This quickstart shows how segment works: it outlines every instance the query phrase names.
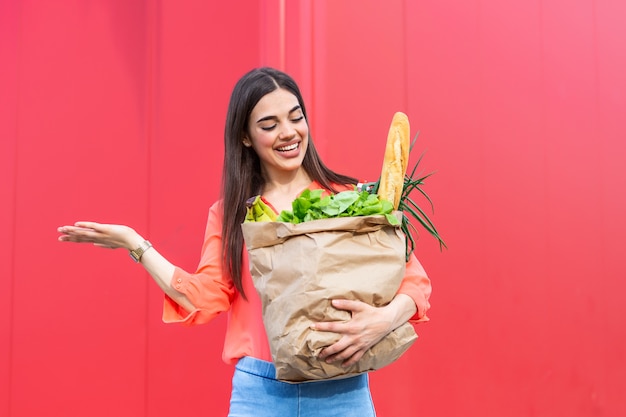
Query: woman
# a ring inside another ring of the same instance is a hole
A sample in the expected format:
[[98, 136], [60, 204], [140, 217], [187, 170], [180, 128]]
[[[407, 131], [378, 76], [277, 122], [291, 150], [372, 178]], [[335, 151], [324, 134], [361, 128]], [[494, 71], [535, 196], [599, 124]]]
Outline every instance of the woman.
[[[222, 312], [228, 311], [229, 315], [222, 360], [235, 366], [230, 412], [231, 416], [297, 415], [375, 416], [366, 374], [343, 379], [302, 384], [289, 384], [276, 380], [267, 338], [263, 326], [260, 300], [252, 283], [240, 225], [244, 220], [246, 199], [261, 194], [277, 213], [284, 209], [291, 209], [291, 202], [306, 188], [338, 192], [353, 187], [357, 180], [333, 172], [322, 163], [311, 140], [305, 108], [300, 91], [293, 79], [285, 73], [269, 68], [251, 70], [239, 80], [232, 93], [226, 121], [222, 198], [210, 208], [200, 263], [196, 273], [188, 273], [170, 263], [142, 236], [128, 226], [82, 222], [59, 228], [61, 242], [89, 242], [102, 247], [128, 249], [137, 262], [141, 263], [165, 293], [163, 319], [167, 322], [178, 322], [188, 325], [206, 323]], [[334, 332], [341, 336], [338, 342], [320, 351], [320, 359], [349, 366], [357, 362], [366, 351], [394, 329], [409, 320], [416, 322], [428, 320], [425, 314], [429, 307], [430, 282], [416, 258], [412, 256], [407, 264], [406, 275], [396, 297], [386, 306], [377, 308], [355, 300], [333, 300], [334, 307], [352, 312], [352, 319], [347, 322], [323, 322], [312, 324], [315, 330]]]

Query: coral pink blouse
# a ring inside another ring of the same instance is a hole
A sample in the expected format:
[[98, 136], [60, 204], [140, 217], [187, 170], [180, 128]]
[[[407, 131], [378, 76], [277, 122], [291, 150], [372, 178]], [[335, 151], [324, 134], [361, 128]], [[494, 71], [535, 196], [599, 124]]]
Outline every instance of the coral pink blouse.
[[[188, 273], [177, 266], [170, 285], [186, 296], [196, 308], [189, 313], [173, 301], [169, 296], [165, 296], [163, 311], [163, 321], [167, 323], [181, 323], [185, 325], [193, 325], [207, 323], [222, 312], [228, 312], [228, 318], [222, 358], [227, 364], [235, 364], [240, 357], [248, 356], [267, 361], [272, 361], [269, 345], [262, 319], [262, 308], [260, 299], [254, 287], [248, 267], [248, 257], [245, 248], [243, 254], [242, 283], [247, 300], [240, 295], [230, 277], [222, 271], [221, 239], [222, 227], [221, 203], [217, 202], [210, 208], [199, 265], [195, 273]], [[427, 321], [426, 311], [430, 308], [429, 299], [431, 291], [431, 283], [416, 256], [412, 255], [406, 265], [406, 273], [398, 293], [409, 295], [415, 302], [418, 312], [409, 320], [413, 323]], [[322, 188], [320, 184], [313, 182], [308, 189], [317, 189]]]

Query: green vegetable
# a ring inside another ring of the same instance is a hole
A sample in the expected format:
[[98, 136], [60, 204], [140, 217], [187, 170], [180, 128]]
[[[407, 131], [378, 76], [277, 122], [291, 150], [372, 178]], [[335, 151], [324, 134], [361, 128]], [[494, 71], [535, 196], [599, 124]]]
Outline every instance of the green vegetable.
[[312, 190], [307, 189], [298, 197], [292, 203], [292, 211], [283, 210], [275, 221], [287, 222], [296, 224], [308, 221], [328, 218], [341, 217], [350, 217], [374, 215], [384, 215], [392, 225], [396, 225], [401, 224], [393, 214], [393, 204], [387, 201], [379, 199], [378, 195], [363, 191], [350, 190], [329, 195], [322, 197], [324, 191], [320, 189]]
[[[415, 247], [415, 236], [418, 232], [411, 219], [415, 220], [434, 237], [438, 240], [441, 248], [447, 247], [434, 225], [425, 212], [412, 197], [412, 193], [416, 191], [424, 197], [434, 211], [432, 200], [423, 189], [424, 182], [432, 173], [416, 177], [416, 171], [422, 158], [421, 156], [410, 172], [405, 175], [403, 189], [398, 208], [403, 213], [401, 222], [392, 214], [394, 210], [393, 203], [379, 197], [377, 193], [380, 181], [362, 184], [359, 190], [351, 190], [329, 195], [323, 197], [324, 190], [306, 190], [292, 202], [292, 211], [282, 211], [278, 217], [272, 208], [259, 196], [253, 197], [247, 201], [247, 212], [245, 221], [272, 221], [287, 222], [296, 224], [312, 220], [339, 217], [348, 217], [374, 215], [384, 215], [393, 226], [399, 224], [406, 237], [406, 259], [408, 260]], [[411, 150], [417, 139], [417, 134], [411, 145]]]

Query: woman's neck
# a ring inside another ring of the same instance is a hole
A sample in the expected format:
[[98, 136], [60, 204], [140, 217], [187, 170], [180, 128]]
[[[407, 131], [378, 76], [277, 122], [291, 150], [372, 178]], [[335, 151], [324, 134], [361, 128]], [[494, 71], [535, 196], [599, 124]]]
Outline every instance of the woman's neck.
[[263, 193], [263, 197], [270, 202], [275, 209], [279, 212], [283, 210], [291, 210], [291, 203], [302, 191], [309, 187], [312, 180], [304, 170], [305, 169], [300, 169], [292, 176], [284, 176], [280, 178], [269, 178], [264, 185]]

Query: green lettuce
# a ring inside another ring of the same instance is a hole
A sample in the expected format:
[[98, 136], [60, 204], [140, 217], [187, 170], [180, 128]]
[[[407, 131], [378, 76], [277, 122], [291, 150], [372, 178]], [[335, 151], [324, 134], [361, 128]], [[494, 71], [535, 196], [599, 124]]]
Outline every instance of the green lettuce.
[[285, 222], [296, 224], [308, 221], [322, 219], [340, 217], [350, 217], [376, 215], [384, 215], [391, 225], [399, 225], [400, 221], [392, 214], [394, 208], [392, 203], [385, 200], [381, 200], [377, 194], [371, 194], [365, 191], [350, 190], [323, 196], [324, 190], [319, 189], [313, 190], [307, 189], [298, 196], [292, 203], [292, 211], [284, 210], [281, 212], [276, 221]]

